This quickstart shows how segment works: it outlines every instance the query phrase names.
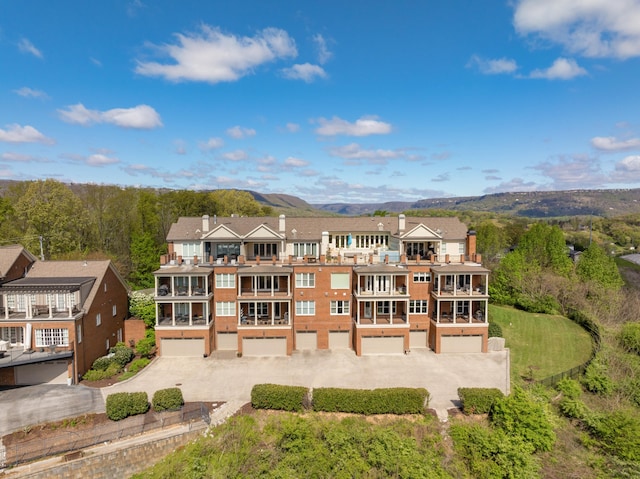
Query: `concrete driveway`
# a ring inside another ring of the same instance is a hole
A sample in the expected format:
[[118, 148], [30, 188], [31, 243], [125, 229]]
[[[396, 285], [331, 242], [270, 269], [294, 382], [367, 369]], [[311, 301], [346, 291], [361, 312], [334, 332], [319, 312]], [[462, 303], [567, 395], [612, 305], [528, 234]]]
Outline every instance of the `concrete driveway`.
[[31, 425], [60, 420], [71, 417], [79, 416], [86, 413], [105, 412], [105, 404], [100, 390], [79, 386], [55, 385], [42, 384], [0, 391], [0, 437], [9, 433]]
[[440, 418], [445, 419], [447, 409], [458, 405], [457, 388], [462, 387], [495, 387], [508, 394], [510, 388], [508, 351], [467, 354], [434, 354], [431, 350], [413, 351], [407, 355], [385, 355], [356, 357], [353, 351], [319, 351], [297, 352], [288, 357], [233, 358], [229, 359], [161, 357], [128, 381], [101, 389], [104, 398], [115, 392], [147, 391], [150, 401], [156, 390], [176, 386], [180, 387], [186, 401], [231, 401], [243, 403], [250, 401], [250, 393], [254, 384], [271, 383], [312, 387], [339, 387], [365, 389], [392, 387], [425, 387], [431, 394], [430, 407], [436, 409]]

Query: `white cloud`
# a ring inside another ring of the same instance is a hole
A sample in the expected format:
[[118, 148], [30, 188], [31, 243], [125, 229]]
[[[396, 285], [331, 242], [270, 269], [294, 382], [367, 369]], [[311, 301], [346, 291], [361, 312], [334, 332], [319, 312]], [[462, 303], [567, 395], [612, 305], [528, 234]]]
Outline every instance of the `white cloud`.
[[17, 143], [31, 143], [54, 144], [55, 140], [47, 137], [33, 127], [29, 125], [22, 126], [17, 124], [12, 124], [5, 127], [8, 129], [0, 129], [0, 142]]
[[591, 139], [591, 143], [594, 148], [605, 151], [619, 151], [633, 149], [640, 149], [640, 138], [633, 138], [626, 140], [620, 140], [614, 137], [595, 137]]
[[222, 155], [222, 158], [233, 162], [242, 161], [248, 159], [248, 154], [243, 150], [236, 150], [234, 151], [228, 152]]
[[106, 156], [107, 155], [96, 153], [98, 154], [93, 154], [87, 157], [85, 161], [86, 165], [98, 167], [113, 164], [119, 163], [120, 161], [118, 158]]
[[640, 155], [632, 155], [624, 158], [615, 165], [615, 169], [611, 176], [612, 181], [623, 183], [635, 183], [640, 181]]
[[13, 91], [20, 96], [28, 98], [48, 98], [47, 94], [43, 91], [29, 88], [30, 87], [23, 87], [19, 89]]
[[516, 61], [508, 58], [488, 59], [483, 58], [477, 55], [473, 55], [467, 65], [469, 67], [476, 66], [481, 73], [490, 75], [497, 74], [510, 74], [515, 72], [518, 67]]
[[579, 66], [575, 60], [563, 58], [562, 57], [555, 60], [551, 67], [544, 69], [537, 69], [531, 72], [530, 78], [539, 79], [539, 78], [553, 80], [557, 79], [564, 80], [568, 80], [580, 76], [586, 75], [587, 71], [583, 68]]
[[299, 131], [300, 130], [300, 126], [299, 124], [291, 123], [287, 123], [286, 126], [286, 130], [289, 132], [294, 133]]
[[503, 192], [515, 192], [536, 191], [538, 188], [535, 182], [531, 181], [526, 182], [521, 178], [514, 178], [506, 182], [501, 183], [493, 187], [486, 188], [482, 191], [486, 194], [489, 194]]
[[34, 46], [28, 39], [22, 38], [18, 44], [18, 48], [21, 52], [30, 54], [35, 56], [39, 58], [43, 58], [41, 51]]
[[318, 57], [318, 61], [321, 65], [325, 63], [332, 58], [333, 54], [328, 48], [327, 43], [324, 37], [320, 34], [316, 34], [313, 38], [313, 40], [316, 45]]
[[251, 137], [256, 135], [256, 130], [254, 129], [241, 127], [239, 126], [235, 126], [226, 130], [227, 135], [235, 139], [241, 139], [247, 137]]
[[318, 135], [327, 136], [343, 135], [354, 136], [365, 136], [377, 134], [389, 134], [392, 129], [391, 124], [376, 120], [378, 117], [362, 117], [352, 123], [335, 116], [331, 119], [320, 118], [316, 121], [321, 125], [315, 131]]
[[96, 123], [110, 123], [122, 128], [145, 129], [151, 129], [163, 126], [162, 122], [158, 113], [151, 107], [147, 105], [141, 105], [131, 108], [118, 108], [105, 111], [93, 110], [88, 110], [82, 103], [68, 106], [66, 110], [60, 109], [58, 111], [60, 118], [65, 122], [87, 126]]
[[292, 157], [288, 157], [284, 162], [285, 167], [290, 167], [297, 168], [304, 167], [309, 165], [308, 161], [303, 159]]
[[216, 137], [211, 137], [205, 142], [201, 142], [200, 144], [200, 148], [205, 151], [210, 150], [218, 149], [224, 146], [224, 141], [222, 138]]
[[606, 178], [601, 172], [599, 160], [585, 155], [578, 155], [566, 156], [562, 155], [553, 161], [546, 161], [532, 167], [546, 177], [550, 178], [553, 182], [551, 188], [557, 190], [571, 189], [580, 188], [591, 188], [600, 187], [606, 182]]
[[237, 37], [231, 34], [224, 34], [217, 28], [203, 25], [199, 33], [176, 34], [177, 43], [154, 47], [156, 50], [172, 59], [172, 63], [147, 62], [138, 60], [135, 71], [141, 75], [159, 77], [175, 82], [184, 81], [199, 81], [213, 83], [235, 81], [253, 72], [256, 67], [276, 59], [296, 57], [297, 53], [295, 42], [284, 30], [273, 28], [264, 29], [252, 37]]
[[386, 163], [389, 159], [401, 158], [405, 156], [404, 150], [363, 149], [358, 143], [351, 143], [351, 144], [329, 148], [329, 154], [332, 156], [342, 158], [348, 160], [366, 160], [372, 163], [377, 164]]
[[308, 63], [296, 64], [291, 67], [282, 69], [282, 73], [285, 78], [297, 80], [298, 79], [309, 83], [313, 82], [317, 78], [325, 78], [328, 76], [322, 67]]
[[34, 162], [43, 163], [47, 163], [51, 160], [21, 153], [11, 152], [5, 152], [0, 155], [0, 159], [7, 162], [30, 163]]
[[519, 0], [516, 5], [514, 16], [514, 24], [516, 31], [522, 35], [534, 35], [544, 40], [559, 44], [570, 52], [588, 57], [611, 57], [624, 59], [640, 55], [640, 0]]

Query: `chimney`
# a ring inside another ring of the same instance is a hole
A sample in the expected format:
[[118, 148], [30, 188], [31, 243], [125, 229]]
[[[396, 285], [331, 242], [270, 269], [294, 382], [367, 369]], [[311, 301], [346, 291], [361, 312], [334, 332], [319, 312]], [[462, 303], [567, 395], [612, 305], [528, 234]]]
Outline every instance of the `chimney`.
[[207, 215], [203, 215], [202, 218], [202, 232], [204, 233], [208, 232], [210, 228], [209, 221], [209, 216]]
[[466, 255], [471, 256], [476, 254], [477, 253], [476, 248], [477, 248], [476, 239], [476, 231], [472, 230], [469, 230], [467, 234]]
[[406, 218], [404, 214], [400, 214], [398, 217], [398, 228], [400, 232], [404, 232], [404, 231], [406, 227], [405, 220]]
[[281, 233], [285, 233], [286, 229], [286, 225], [285, 216], [286, 215], [282, 214], [279, 217], [279, 232]]

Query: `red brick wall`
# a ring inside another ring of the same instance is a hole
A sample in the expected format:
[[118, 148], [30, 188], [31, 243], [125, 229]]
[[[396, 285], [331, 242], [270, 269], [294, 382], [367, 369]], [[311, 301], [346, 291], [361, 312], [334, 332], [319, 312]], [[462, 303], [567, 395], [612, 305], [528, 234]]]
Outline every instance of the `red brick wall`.
[[15, 385], [15, 376], [13, 367], [9, 367], [7, 368], [0, 368], [0, 386], [11, 386]]
[[146, 327], [144, 321], [140, 319], [134, 318], [130, 318], [124, 321], [124, 341], [129, 347], [132, 341], [135, 345], [140, 340], [145, 338]]

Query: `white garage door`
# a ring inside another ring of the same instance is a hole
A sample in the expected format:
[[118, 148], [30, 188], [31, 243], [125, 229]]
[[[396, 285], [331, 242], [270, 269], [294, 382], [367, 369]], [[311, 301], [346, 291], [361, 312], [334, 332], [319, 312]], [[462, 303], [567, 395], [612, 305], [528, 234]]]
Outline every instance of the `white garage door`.
[[161, 338], [161, 356], [166, 357], [172, 356], [191, 357], [203, 357], [205, 350], [205, 343], [204, 338]]
[[411, 331], [410, 334], [410, 349], [428, 348], [427, 341], [427, 331]]
[[455, 353], [482, 352], [482, 341], [483, 337], [480, 335], [476, 335], [472, 336], [441, 336], [441, 345], [440, 349], [441, 353]]
[[399, 337], [363, 337], [361, 344], [361, 352], [363, 355], [380, 354], [404, 354], [404, 337]]
[[243, 338], [243, 356], [286, 356], [287, 350], [287, 343], [286, 338]]
[[51, 362], [32, 364], [15, 367], [16, 381], [16, 385], [30, 385], [46, 383], [55, 384], [67, 384], [68, 372], [68, 366], [66, 361], [51, 361]]
[[341, 331], [337, 332], [333, 331], [329, 333], [329, 349], [350, 349], [349, 335], [349, 331]]
[[309, 332], [305, 331], [303, 332], [296, 332], [296, 350], [317, 350], [317, 332]]
[[228, 350], [237, 351], [238, 347], [238, 342], [237, 333], [217, 333], [217, 350]]

